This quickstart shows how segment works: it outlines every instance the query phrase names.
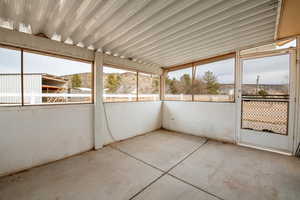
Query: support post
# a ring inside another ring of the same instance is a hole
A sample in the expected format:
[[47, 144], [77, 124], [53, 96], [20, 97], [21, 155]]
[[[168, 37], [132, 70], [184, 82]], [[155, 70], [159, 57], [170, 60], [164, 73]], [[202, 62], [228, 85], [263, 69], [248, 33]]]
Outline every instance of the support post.
[[94, 130], [94, 149], [98, 149], [103, 147], [104, 141], [105, 120], [104, 120], [103, 99], [102, 100], [103, 88], [103, 57], [102, 53], [98, 52], [95, 52], [94, 69], [94, 121], [94, 126], [93, 124]]
[[242, 93], [241, 88], [241, 67], [240, 54], [240, 50], [238, 50], [236, 51], [235, 68], [235, 96], [236, 112], [235, 119], [236, 123], [235, 132], [235, 143], [238, 144], [240, 139], [239, 136], [240, 129], [241, 111], [241, 97]]
[[295, 155], [298, 146], [300, 142], [300, 104], [300, 36], [298, 36], [296, 42], [297, 40], [296, 51], [296, 95], [296, 112], [295, 120], [294, 143], [294, 152], [293, 152]]
[[165, 96], [165, 82], [167, 74], [166, 70], [163, 70], [160, 81], [160, 100], [163, 101]]

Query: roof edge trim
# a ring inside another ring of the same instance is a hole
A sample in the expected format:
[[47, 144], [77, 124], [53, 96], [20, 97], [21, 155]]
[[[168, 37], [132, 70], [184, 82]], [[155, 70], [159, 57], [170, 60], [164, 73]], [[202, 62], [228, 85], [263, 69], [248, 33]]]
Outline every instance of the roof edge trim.
[[209, 63], [218, 61], [231, 58], [235, 58], [236, 54], [236, 52], [231, 52], [229, 53], [212, 57], [203, 59], [188, 63], [176, 66], [169, 67], [164, 70], [168, 71], [172, 71], [186, 68], [198, 65], [208, 64]]
[[144, 72], [154, 74], [162, 75], [163, 71], [162, 68], [148, 64], [148, 65], [146, 64], [134, 62], [124, 58], [124, 59], [110, 55], [103, 54], [103, 65], [108, 65], [117, 67], [130, 69], [135, 70], [140, 72]]
[[14, 47], [18, 48], [22, 48], [36, 51], [59, 55], [77, 59], [80, 59], [88, 61], [94, 61], [94, 51], [75, 46], [44, 38], [29, 34], [16, 31], [3, 28], [0, 28], [0, 44]]

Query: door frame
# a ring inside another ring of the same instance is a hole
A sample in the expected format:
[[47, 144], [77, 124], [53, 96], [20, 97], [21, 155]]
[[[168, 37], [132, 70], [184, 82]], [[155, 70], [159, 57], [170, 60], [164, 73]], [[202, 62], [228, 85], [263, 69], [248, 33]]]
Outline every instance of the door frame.
[[[297, 107], [298, 97], [297, 92], [299, 89], [299, 84], [297, 83], [299, 79], [299, 74], [295, 72], [299, 71], [296, 66], [297, 62], [296, 48], [286, 48], [288, 49], [283, 49], [261, 52], [253, 53], [242, 55], [241, 56], [239, 50], [236, 55], [236, 92], [235, 96], [236, 100], [236, 122], [235, 141], [237, 145], [243, 146], [275, 152], [285, 154], [291, 155], [295, 153], [295, 139], [297, 123]], [[290, 54], [290, 78], [289, 82], [292, 93], [290, 96], [292, 102], [293, 100], [293, 104], [289, 110], [289, 119], [292, 119], [292, 122], [288, 122], [289, 124], [289, 137], [291, 137], [293, 141], [291, 141], [289, 152], [279, 150], [265, 147], [262, 147], [258, 145], [248, 144], [241, 142], [241, 122], [242, 112], [241, 114], [242, 108], [241, 104], [242, 96], [241, 92], [242, 80], [242, 64], [243, 60], [267, 57], [270, 56], [283, 55], [286, 54]]]

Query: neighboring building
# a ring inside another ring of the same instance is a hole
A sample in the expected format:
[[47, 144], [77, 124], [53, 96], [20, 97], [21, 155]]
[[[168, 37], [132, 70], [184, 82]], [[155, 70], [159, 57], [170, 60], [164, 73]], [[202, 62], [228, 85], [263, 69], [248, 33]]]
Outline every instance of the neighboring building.
[[[68, 89], [67, 84], [68, 80], [57, 76], [47, 74], [37, 73], [33, 73], [29, 74], [24, 74], [24, 104], [38, 104], [46, 102], [56, 101], [59, 100], [55, 97], [46, 97], [42, 94], [49, 93], [59, 93], [66, 92]], [[0, 104], [17, 104], [21, 103], [21, 74], [0, 74]]]
[[0, 104], [16, 104], [21, 103], [21, 78], [20, 74], [0, 74]]
[[[67, 82], [68, 84], [68, 79], [58, 76], [47, 74], [42, 74], [42, 92], [43, 94], [54, 93], [69, 93], [69, 88]], [[53, 97], [45, 96], [42, 98], [42, 102], [45, 103], [51, 103], [55, 102], [66, 101], [66, 99], [62, 97]]]

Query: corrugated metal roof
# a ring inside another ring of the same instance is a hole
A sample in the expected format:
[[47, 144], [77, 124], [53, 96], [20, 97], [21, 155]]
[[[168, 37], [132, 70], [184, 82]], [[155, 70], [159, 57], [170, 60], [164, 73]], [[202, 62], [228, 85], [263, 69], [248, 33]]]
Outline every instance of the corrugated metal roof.
[[275, 31], [278, 0], [272, 0], [0, 0], [0, 23], [3, 27], [12, 28], [19, 31], [35, 34], [42, 33], [53, 39], [91, 49], [97, 49], [105, 53], [123, 58], [132, 58], [135, 62], [156, 64], [158, 66], [170, 66], [184, 63], [230, 51], [253, 44], [273, 40]]

